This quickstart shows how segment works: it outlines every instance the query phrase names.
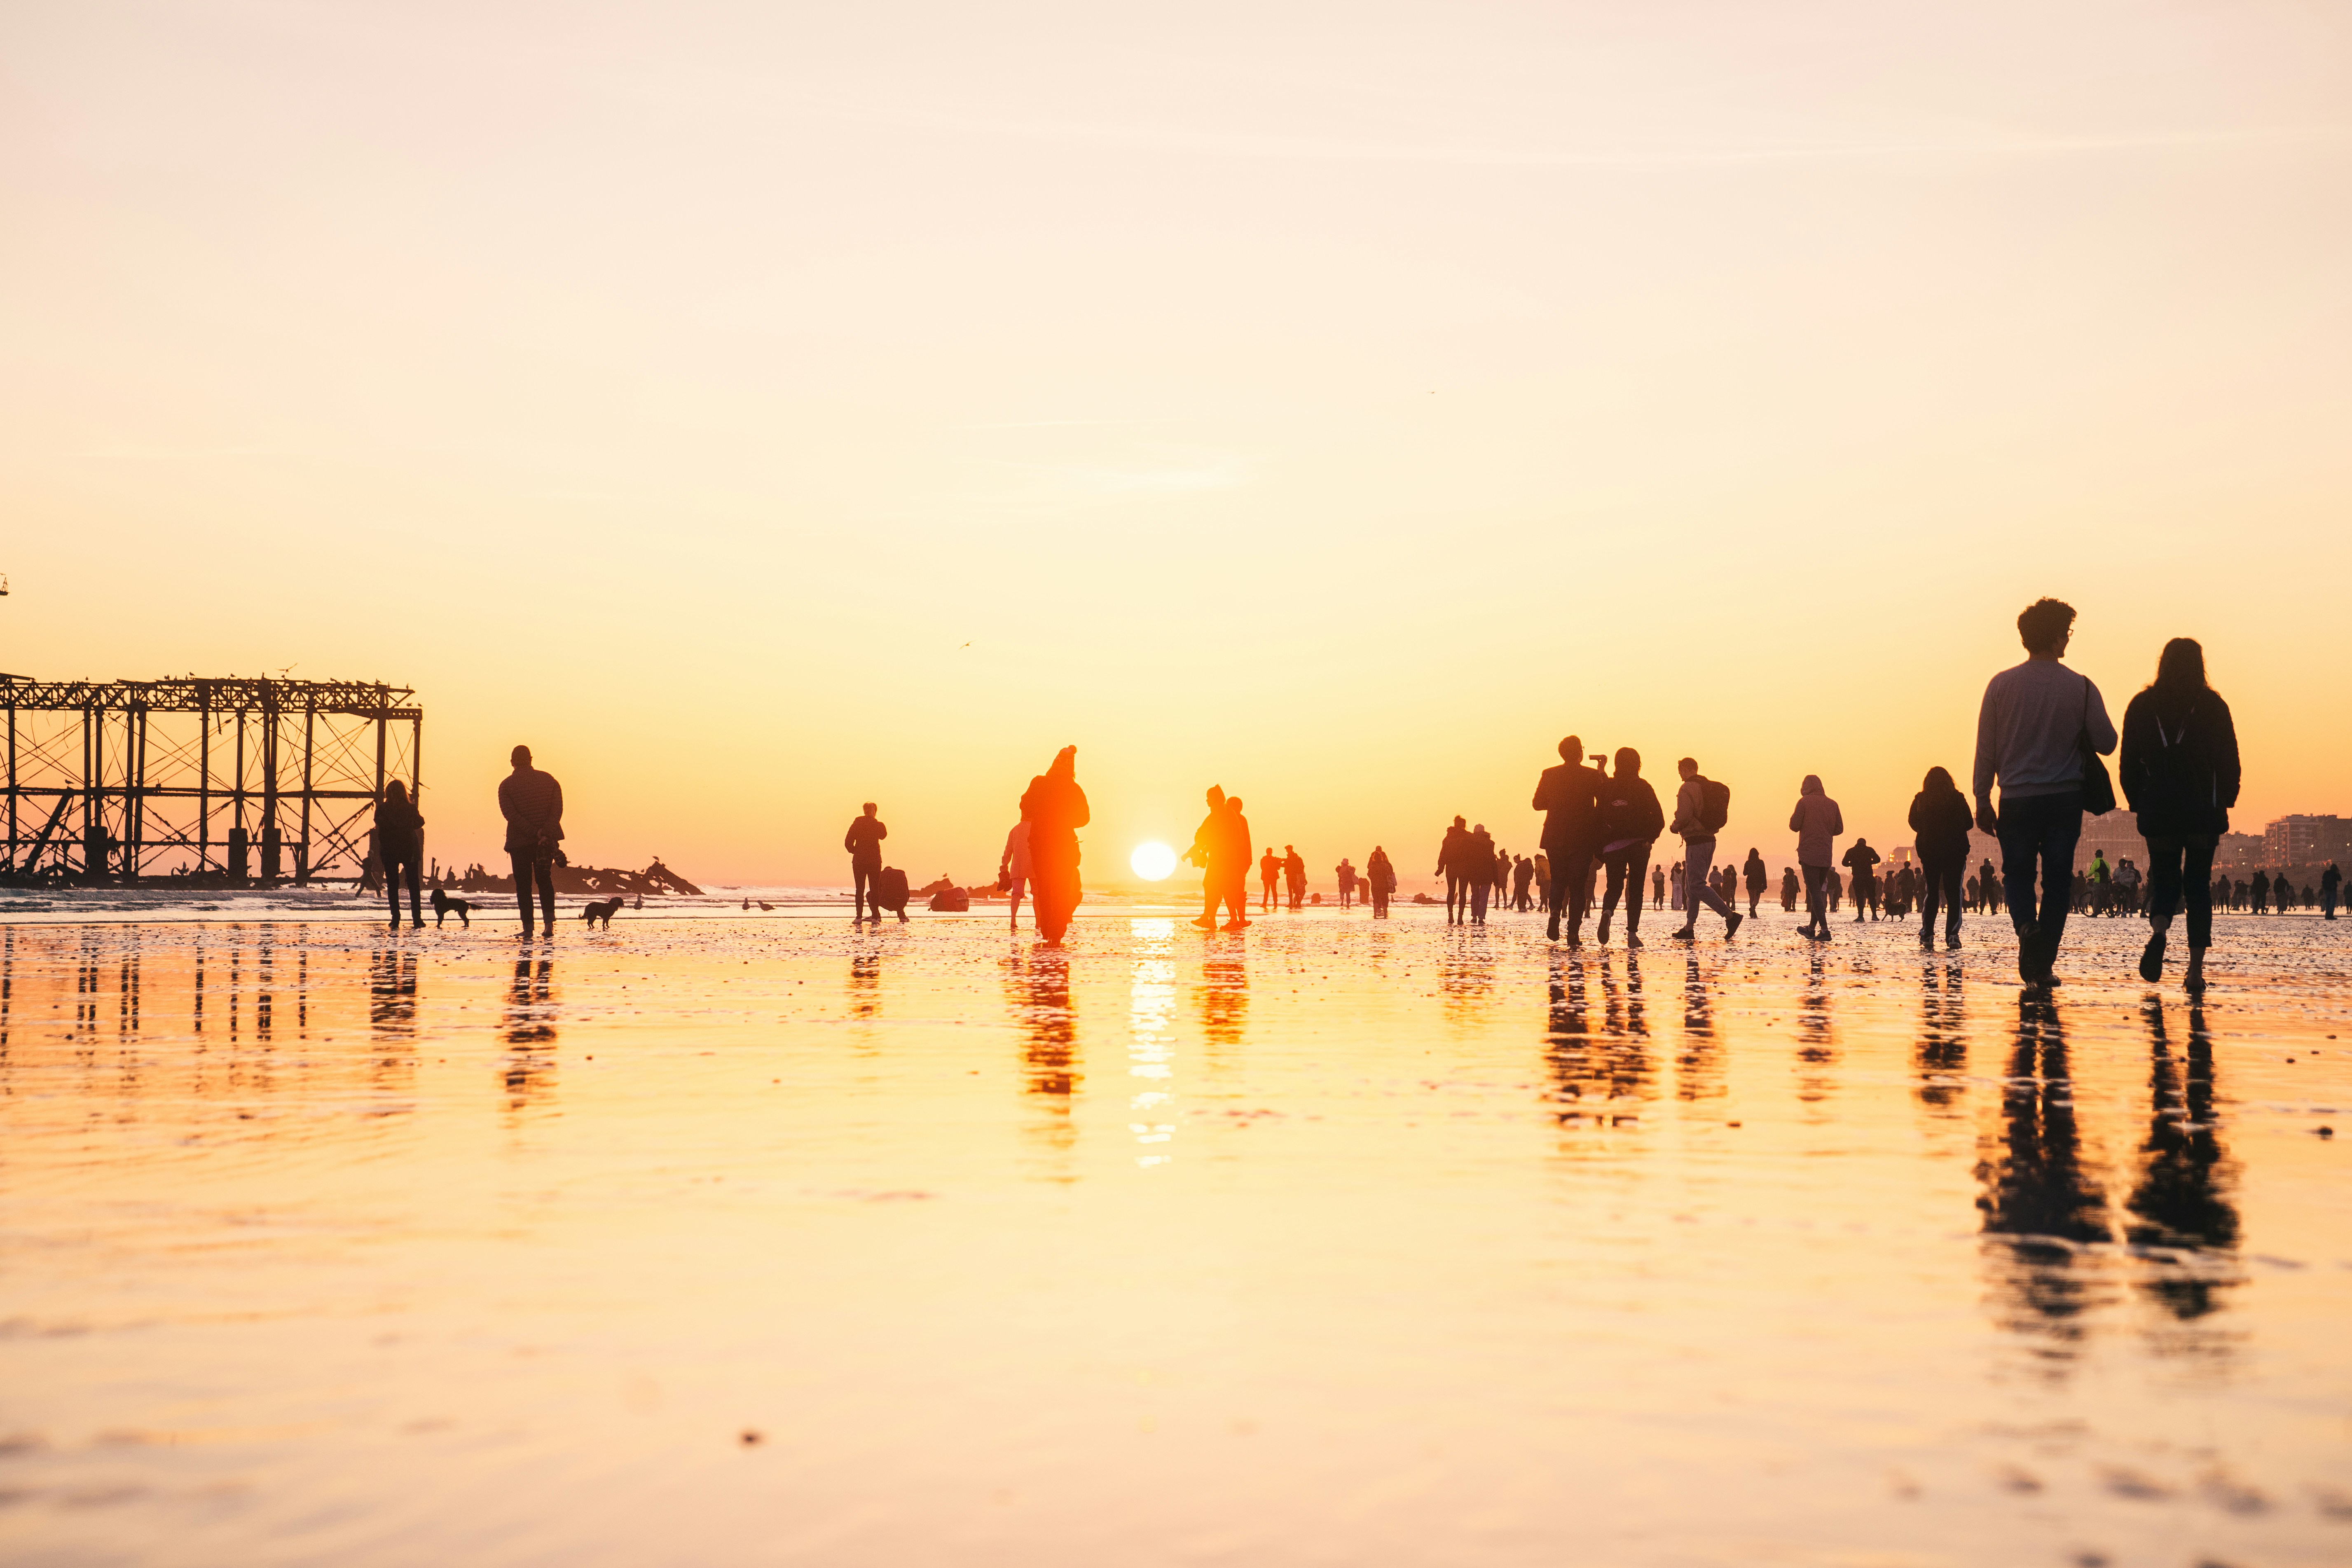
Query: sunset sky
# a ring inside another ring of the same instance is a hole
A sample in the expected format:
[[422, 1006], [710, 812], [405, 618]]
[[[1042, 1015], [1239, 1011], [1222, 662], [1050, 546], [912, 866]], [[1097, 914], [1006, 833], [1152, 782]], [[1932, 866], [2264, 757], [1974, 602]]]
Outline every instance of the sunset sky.
[[492, 859], [506, 749], [526, 740], [567, 787], [572, 856], [723, 881], [843, 880], [842, 827], [872, 797], [915, 879], [989, 872], [1025, 780], [1072, 742], [1095, 809], [1088, 868], [1121, 871], [1136, 840], [1188, 836], [1210, 782], [1244, 795], [1256, 830], [1326, 868], [1381, 842], [1417, 878], [1456, 811], [1531, 851], [1530, 787], [1561, 734], [1642, 748], [1660, 781], [1686, 751], [1735, 790], [1727, 845], [1786, 860], [1797, 779], [1820, 771], [1853, 826], [1891, 842], [1927, 765], [1965, 773], [1984, 679], [2018, 657], [2013, 616], [2044, 592], [2081, 608], [2074, 658], [2120, 710], [2169, 635], [2203, 638], [2247, 756], [2241, 830], [2288, 811], [2352, 811], [2352, 7], [2305, 5], [991, 5], [85, 4], [0, 9], [0, 669], [55, 679], [274, 672], [411, 684], [425, 709], [429, 853]]

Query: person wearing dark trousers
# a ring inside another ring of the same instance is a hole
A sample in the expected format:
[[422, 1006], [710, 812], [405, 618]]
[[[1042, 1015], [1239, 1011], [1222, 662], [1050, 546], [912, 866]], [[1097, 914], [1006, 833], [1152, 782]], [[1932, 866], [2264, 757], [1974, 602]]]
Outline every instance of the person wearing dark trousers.
[[1850, 886], [1856, 907], [1855, 923], [1859, 923], [1866, 917], [1876, 919], [1878, 898], [1874, 868], [1883, 858], [1876, 850], [1868, 846], [1865, 838], [1858, 837], [1840, 861], [1852, 872]]
[[1838, 803], [1827, 795], [1818, 774], [1807, 774], [1801, 784], [1801, 795], [1790, 820], [1790, 830], [1799, 835], [1799, 861], [1802, 873], [1810, 921], [1800, 933], [1815, 942], [1829, 942], [1829, 881], [1834, 862], [1834, 838], [1844, 830]]
[[533, 928], [532, 889], [537, 888], [546, 934], [552, 938], [556, 931], [552, 869], [562, 838], [562, 794], [559, 782], [551, 774], [534, 768], [530, 747], [517, 744], [510, 755], [512, 772], [499, 786], [499, 804], [507, 825], [505, 847], [510, 859], [524, 938], [531, 936]]
[[1446, 883], [1446, 906], [1449, 924], [1462, 923], [1467, 910], [1467, 878], [1470, 874], [1470, 835], [1465, 817], [1457, 816], [1445, 832], [1434, 874], [1444, 876]]
[[2118, 760], [2118, 781], [2151, 854], [2147, 912], [2153, 929], [2140, 961], [2140, 974], [2152, 984], [2161, 979], [2169, 925], [2185, 900], [2189, 954], [2184, 982], [2193, 993], [2203, 985], [2203, 957], [2210, 942], [2212, 861], [2220, 836], [2228, 832], [2228, 809], [2235, 805], [2241, 784], [2241, 762], [2231, 715], [2226, 702], [2207, 685], [2201, 646], [2190, 638], [2174, 638], [2162, 649], [2156, 679], [2127, 704]]
[[1946, 950], [1958, 950], [1962, 911], [1961, 889], [1965, 872], [1972, 816], [1968, 802], [1947, 769], [1938, 766], [1929, 769], [1910, 808], [1908, 823], [1916, 834], [1915, 844], [1920, 864], [1919, 891], [1923, 920], [1919, 938], [1921, 948], [1932, 950], [1939, 904], [1946, 916]]
[[883, 868], [880, 844], [887, 836], [887, 827], [878, 821], [877, 802], [863, 803], [862, 815], [854, 820], [845, 835], [844, 847], [852, 858], [855, 899], [853, 923], [861, 923], [870, 907], [875, 923], [880, 923], [883, 912], [876, 898], [877, 884]]
[[1638, 933], [1648, 860], [1654, 842], [1665, 827], [1664, 815], [1653, 787], [1641, 775], [1640, 753], [1632, 747], [1621, 747], [1614, 754], [1612, 773], [1600, 784], [1599, 848], [1606, 876], [1597, 940], [1606, 946], [1612, 917], [1622, 896], [1626, 922], [1626, 944], [1630, 949], [1642, 946]]
[[2342, 879], [2342, 875], [2338, 867], [2334, 861], [2330, 861], [2324, 869], [2319, 884], [2323, 919], [2329, 921], [2335, 920]]
[[[2071, 902], [2074, 851], [2082, 831], [2086, 773], [2084, 746], [2101, 755], [2115, 752], [2118, 738], [2095, 684], [2063, 665], [2076, 612], [2062, 601], [2043, 598], [2021, 612], [2016, 624], [2029, 658], [1991, 678], [1981, 703], [1972, 780], [1978, 826], [2001, 842], [2003, 887], [2019, 942], [2018, 972], [2028, 985], [2055, 985], [2053, 967]], [[2001, 792], [1997, 814], [1992, 798], [1996, 782]]]
[[1702, 904], [1713, 909], [1727, 921], [1726, 939], [1735, 935], [1744, 917], [1723, 899], [1714, 886], [1710, 872], [1717, 834], [1727, 822], [1727, 791], [1703, 777], [1694, 758], [1680, 758], [1677, 768], [1682, 779], [1672, 829], [1685, 840], [1685, 923], [1672, 934], [1675, 940], [1695, 940], [1698, 911]]
[[1553, 890], [1547, 939], [1560, 940], [1562, 913], [1568, 914], [1568, 945], [1580, 946], [1580, 929], [1588, 900], [1602, 778], [1598, 770], [1584, 765], [1581, 737], [1571, 735], [1559, 742], [1560, 764], [1541, 772], [1531, 808], [1546, 815], [1539, 846], [1547, 856]]
[[409, 797], [404, 785], [396, 779], [389, 783], [375, 813], [375, 843], [390, 907], [390, 925], [394, 931], [399, 928], [401, 874], [404, 868], [413, 925], [422, 928], [420, 872], [423, 819]]

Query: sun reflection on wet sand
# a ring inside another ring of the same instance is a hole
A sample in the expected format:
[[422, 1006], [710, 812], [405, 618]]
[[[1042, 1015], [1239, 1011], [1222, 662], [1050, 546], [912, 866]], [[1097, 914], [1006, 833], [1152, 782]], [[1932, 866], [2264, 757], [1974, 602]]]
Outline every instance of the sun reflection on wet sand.
[[2132, 980], [2129, 922], [2085, 921], [2084, 951], [2055, 998], [2019, 993], [1996, 932], [1962, 953], [1919, 955], [1905, 930], [1844, 927], [1829, 951], [1764, 932], [1687, 950], [1555, 949], [1529, 920], [1462, 931], [1409, 912], [1390, 922], [1268, 917], [1237, 936], [1161, 917], [1085, 918], [1057, 950], [976, 920], [849, 932], [826, 922], [643, 922], [551, 942], [317, 924], [0, 928], [0, 1548], [10, 1561], [751, 1560], [1751, 1562], [1767, 1555], [1971, 1561], [2334, 1561], [2352, 1549], [2352, 1471], [2339, 1432], [2352, 1371], [2339, 1342], [2352, 1292], [2344, 1141], [2319, 1135], [2352, 1106], [2352, 964], [2318, 921], [2224, 921], [2231, 971], [2199, 1006]]

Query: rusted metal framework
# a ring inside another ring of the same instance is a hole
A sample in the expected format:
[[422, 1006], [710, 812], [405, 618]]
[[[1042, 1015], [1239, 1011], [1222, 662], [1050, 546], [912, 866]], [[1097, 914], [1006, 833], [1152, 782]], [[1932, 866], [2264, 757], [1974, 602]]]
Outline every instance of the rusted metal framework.
[[411, 689], [377, 682], [187, 677], [142, 681], [47, 681], [0, 674], [6, 724], [5, 851], [0, 875], [16, 879], [132, 881], [165, 876], [305, 883], [327, 875], [358, 877], [364, 868], [373, 807], [389, 778], [419, 787], [423, 715]]

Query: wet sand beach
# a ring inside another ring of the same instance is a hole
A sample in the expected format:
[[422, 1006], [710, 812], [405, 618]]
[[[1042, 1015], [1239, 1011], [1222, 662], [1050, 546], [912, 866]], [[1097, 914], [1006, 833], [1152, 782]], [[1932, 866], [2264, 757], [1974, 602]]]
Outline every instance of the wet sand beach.
[[2352, 927], [2223, 916], [2204, 1005], [2137, 980], [2138, 921], [2076, 920], [2054, 997], [2021, 994], [2000, 921], [1972, 921], [1965, 952], [1922, 955], [1907, 926], [1841, 924], [1817, 951], [1775, 910], [1728, 943], [1670, 944], [1662, 910], [1643, 952], [1546, 945], [1538, 916], [1452, 931], [1430, 910], [1381, 922], [1321, 910], [1209, 937], [1168, 916], [1087, 910], [1057, 951], [981, 914], [854, 931], [845, 920], [633, 919], [525, 944], [506, 925], [390, 934], [347, 921], [13, 924], [0, 931], [0, 1551], [9, 1563], [1905, 1563], [2320, 1564], [2351, 1561]]

